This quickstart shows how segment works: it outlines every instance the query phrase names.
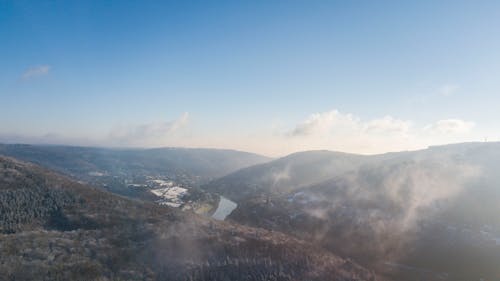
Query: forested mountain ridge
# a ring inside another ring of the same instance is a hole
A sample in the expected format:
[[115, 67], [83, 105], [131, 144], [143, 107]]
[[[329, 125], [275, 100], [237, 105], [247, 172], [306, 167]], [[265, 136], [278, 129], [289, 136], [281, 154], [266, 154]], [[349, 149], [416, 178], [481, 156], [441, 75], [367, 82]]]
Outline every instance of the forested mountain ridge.
[[[251, 193], [238, 202], [238, 208], [228, 217], [239, 223], [282, 232], [313, 241], [338, 254], [349, 257], [369, 268], [394, 280], [496, 280], [500, 275], [498, 264], [500, 257], [500, 223], [498, 219], [500, 196], [500, 176], [498, 169], [500, 162], [500, 143], [464, 143], [433, 147], [418, 151], [395, 153], [377, 156], [353, 169], [341, 174], [332, 171], [331, 178], [322, 182], [279, 193], [273, 192], [265, 198], [260, 192]], [[228, 185], [228, 194], [237, 194], [239, 185]], [[245, 185], [241, 185], [240, 193], [245, 193]], [[273, 165], [273, 161], [264, 165]]]
[[209, 280], [356, 280], [375, 280], [374, 275], [349, 260], [345, 260], [305, 242], [280, 233], [223, 222], [218, 222], [189, 213], [141, 201], [127, 199], [78, 183], [37, 166], [0, 156], [0, 213], [3, 217], [0, 232], [0, 275], [2, 280]]
[[119, 176], [124, 174], [131, 175], [154, 175], [161, 174], [178, 180], [194, 186], [225, 175], [242, 168], [269, 161], [271, 158], [246, 152], [219, 149], [183, 148], [123, 149], [68, 146], [48, 145], [0, 144], [0, 155], [10, 156], [20, 160], [32, 162], [47, 168], [84, 180], [93, 177], [97, 174]]
[[235, 172], [212, 181], [202, 187], [203, 189], [222, 194], [236, 201], [259, 194], [259, 195], [287, 193], [299, 188], [322, 182], [332, 177], [357, 168], [362, 164], [371, 161], [374, 157], [322, 150], [314, 151], [299, 152], [275, 160], [241, 169]]
[[0, 144], [0, 154], [37, 164], [44, 167], [67, 175], [74, 179], [113, 193], [136, 199], [192, 210], [202, 214], [209, 214], [215, 210], [219, 197], [197, 188], [202, 184], [241, 168], [268, 161], [270, 159], [260, 155], [232, 150], [187, 148], [158, 148], [148, 149], [79, 147], [73, 146], [44, 145], [6, 144]]

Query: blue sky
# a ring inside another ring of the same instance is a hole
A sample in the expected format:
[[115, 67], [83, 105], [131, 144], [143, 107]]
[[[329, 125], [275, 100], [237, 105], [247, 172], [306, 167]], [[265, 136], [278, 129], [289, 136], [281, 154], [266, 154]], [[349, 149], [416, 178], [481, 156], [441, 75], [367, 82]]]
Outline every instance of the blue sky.
[[500, 1], [438, 1], [318, 1], [0, 1], [0, 141], [111, 146], [166, 146], [221, 147], [253, 151], [270, 155], [283, 155], [297, 150], [328, 149], [362, 153], [370, 153], [419, 148], [429, 145], [463, 141], [498, 140], [500, 136], [500, 27]]

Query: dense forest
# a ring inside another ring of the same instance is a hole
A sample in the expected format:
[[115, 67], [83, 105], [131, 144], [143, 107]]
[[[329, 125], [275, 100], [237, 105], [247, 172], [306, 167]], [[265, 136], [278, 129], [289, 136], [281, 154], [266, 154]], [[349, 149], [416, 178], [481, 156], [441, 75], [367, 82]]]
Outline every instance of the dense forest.
[[305, 242], [280, 233], [226, 222], [219, 222], [190, 213], [146, 202], [128, 199], [79, 183], [34, 165], [7, 158], [0, 157], [0, 211], [2, 216], [0, 240], [0, 275], [2, 280], [184, 280], [298, 280], [375, 280], [375, 276], [352, 261], [343, 259]]

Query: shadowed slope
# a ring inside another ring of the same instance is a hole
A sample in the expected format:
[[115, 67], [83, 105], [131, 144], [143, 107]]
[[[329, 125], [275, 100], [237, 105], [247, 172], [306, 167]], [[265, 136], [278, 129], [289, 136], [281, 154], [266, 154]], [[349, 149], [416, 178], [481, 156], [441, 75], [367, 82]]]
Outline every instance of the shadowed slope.
[[2, 216], [0, 231], [0, 275], [7, 280], [216, 280], [374, 280], [373, 275], [352, 262], [344, 260], [304, 242], [282, 234], [203, 218], [199, 216], [144, 202], [130, 200], [80, 184], [36, 166], [0, 157], [0, 212]]

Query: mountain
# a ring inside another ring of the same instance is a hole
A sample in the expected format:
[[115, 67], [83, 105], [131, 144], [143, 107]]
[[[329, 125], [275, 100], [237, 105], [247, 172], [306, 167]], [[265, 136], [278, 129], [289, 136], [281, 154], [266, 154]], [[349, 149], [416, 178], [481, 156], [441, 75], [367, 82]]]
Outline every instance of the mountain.
[[[351, 258], [388, 279], [395, 280], [496, 280], [500, 278], [498, 266], [500, 259], [500, 221], [497, 216], [500, 211], [500, 175], [497, 170], [500, 165], [500, 143], [467, 143], [432, 147], [421, 151], [394, 153], [373, 157], [343, 173], [332, 172], [329, 179], [283, 192], [272, 192], [266, 199], [256, 193], [240, 198], [238, 208], [228, 217], [233, 221], [252, 226], [278, 231], [311, 241], [331, 251]], [[232, 185], [227, 195], [247, 192], [247, 185]], [[256, 168], [252, 167], [235, 173]], [[255, 177], [265, 177], [264, 173]], [[222, 178], [231, 178], [234, 174]]]
[[213, 211], [218, 201], [218, 197], [199, 189], [200, 185], [213, 179], [227, 174], [238, 169], [271, 160], [263, 156], [244, 152], [228, 150], [205, 149], [169, 148], [145, 149], [114, 149], [83, 147], [56, 146], [12, 145], [0, 145], [0, 154], [35, 163], [70, 176], [78, 180], [120, 195], [174, 206], [184, 209], [193, 209], [199, 213], [209, 214]]
[[2, 280], [219, 280], [288, 280], [292, 281], [307, 280], [375, 280], [374, 275], [351, 261], [340, 258], [308, 242], [281, 233], [203, 218], [195, 214], [143, 201], [127, 199], [75, 181], [35, 165], [0, 156], [0, 275]]
[[169, 148], [141, 149], [116, 149], [85, 147], [0, 144], [0, 155], [10, 156], [25, 161], [29, 161], [60, 172], [79, 178], [86, 179], [102, 175], [120, 176], [124, 174], [133, 175], [149, 175], [162, 174], [196, 186], [212, 179], [220, 177], [242, 168], [262, 163], [271, 159], [260, 155], [244, 152], [229, 150], [207, 149]]
[[244, 198], [257, 195], [286, 193], [315, 183], [319, 183], [328, 179], [336, 175], [339, 175], [358, 167], [363, 163], [371, 161], [373, 157], [336, 152], [326, 151], [310, 151], [296, 153], [276, 160], [242, 169], [204, 185], [202, 189], [221, 194], [233, 200], [239, 201]]

